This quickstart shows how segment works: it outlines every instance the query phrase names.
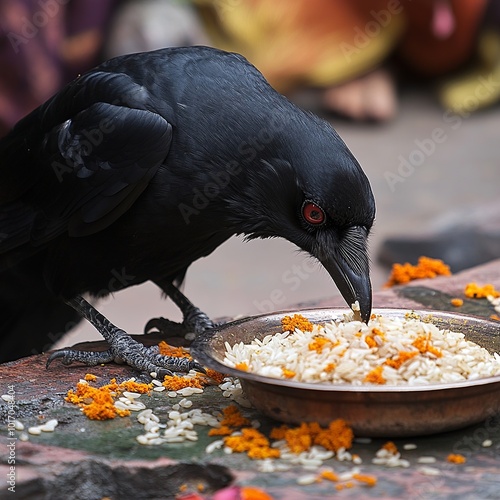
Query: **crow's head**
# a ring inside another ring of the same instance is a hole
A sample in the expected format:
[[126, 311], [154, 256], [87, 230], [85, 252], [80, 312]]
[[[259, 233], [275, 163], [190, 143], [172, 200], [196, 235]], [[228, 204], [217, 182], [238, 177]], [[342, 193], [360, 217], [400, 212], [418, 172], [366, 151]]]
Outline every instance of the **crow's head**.
[[274, 135], [252, 164], [245, 169], [244, 183], [238, 183], [238, 192], [232, 191], [230, 205], [231, 219], [238, 232], [245, 234], [249, 238], [283, 237], [318, 259], [334, 280], [345, 300], [351, 305], [358, 300], [362, 319], [367, 322], [371, 314], [372, 296], [367, 249], [367, 239], [375, 217], [375, 203], [368, 179], [357, 161], [342, 140], [329, 124], [311, 115], [299, 112]]

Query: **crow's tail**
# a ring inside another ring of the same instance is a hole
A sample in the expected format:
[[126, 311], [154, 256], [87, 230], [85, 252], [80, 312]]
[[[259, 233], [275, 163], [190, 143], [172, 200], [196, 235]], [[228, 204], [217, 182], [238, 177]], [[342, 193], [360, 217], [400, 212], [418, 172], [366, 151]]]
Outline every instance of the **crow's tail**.
[[53, 344], [80, 321], [80, 316], [60, 299], [48, 291], [40, 271], [41, 267], [36, 261], [40, 256], [36, 255], [0, 273], [0, 362], [5, 362], [34, 354], [38, 354], [50, 349]]

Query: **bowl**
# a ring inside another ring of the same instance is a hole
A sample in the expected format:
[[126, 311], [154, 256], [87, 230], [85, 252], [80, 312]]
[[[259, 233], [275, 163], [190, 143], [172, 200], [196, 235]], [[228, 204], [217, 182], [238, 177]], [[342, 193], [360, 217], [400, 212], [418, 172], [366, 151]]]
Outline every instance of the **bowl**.
[[[239, 379], [246, 396], [255, 408], [267, 416], [285, 423], [298, 424], [304, 421], [315, 421], [326, 427], [332, 420], [340, 418], [348, 421], [357, 436], [382, 437], [405, 437], [431, 434], [459, 429], [482, 421], [495, 414], [500, 412], [500, 376], [490, 377], [461, 382], [432, 384], [421, 386], [402, 386], [307, 383], [290, 380], [267, 377], [226, 366], [224, 362], [225, 341], [232, 345], [241, 342], [248, 343], [255, 339], [281, 331], [281, 318], [285, 315], [301, 314], [313, 323], [322, 323], [341, 318], [351, 310], [344, 308], [323, 308], [280, 312], [245, 318], [228, 323], [202, 334], [195, 339], [191, 347], [192, 356], [203, 365]], [[414, 310], [422, 321], [430, 321], [440, 328], [461, 332], [470, 340], [485, 348], [491, 353], [500, 351], [500, 328], [498, 323], [477, 317], [431, 310]], [[390, 318], [404, 318], [409, 310], [379, 308], [372, 310], [375, 314]]]

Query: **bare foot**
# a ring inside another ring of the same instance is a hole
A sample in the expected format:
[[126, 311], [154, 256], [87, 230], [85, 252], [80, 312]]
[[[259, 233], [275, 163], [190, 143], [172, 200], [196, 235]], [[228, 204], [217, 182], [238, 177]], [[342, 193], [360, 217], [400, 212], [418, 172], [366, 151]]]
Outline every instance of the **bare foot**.
[[392, 77], [386, 70], [378, 69], [362, 77], [335, 87], [327, 89], [323, 92], [323, 104], [328, 110], [356, 120], [362, 121], [366, 120], [387, 121], [395, 116], [397, 108], [397, 99], [395, 86]]

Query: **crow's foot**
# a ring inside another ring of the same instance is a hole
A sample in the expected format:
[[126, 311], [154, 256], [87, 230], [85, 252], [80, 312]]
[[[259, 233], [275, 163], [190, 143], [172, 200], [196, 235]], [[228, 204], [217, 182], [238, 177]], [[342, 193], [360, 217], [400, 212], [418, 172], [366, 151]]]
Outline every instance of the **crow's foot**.
[[162, 317], [157, 318], [153, 318], [148, 321], [144, 328], [144, 334], [156, 333], [160, 333], [166, 337], [184, 337], [188, 332], [185, 327], [182, 323], [175, 322]]
[[204, 372], [203, 367], [196, 362], [187, 358], [179, 358], [160, 355], [157, 346], [147, 347], [131, 338], [128, 334], [111, 323], [91, 305], [80, 296], [67, 302], [89, 321], [103, 336], [110, 345], [109, 350], [102, 352], [88, 352], [69, 349], [62, 349], [51, 354], [47, 361], [47, 368], [54, 359], [61, 359], [63, 364], [68, 365], [76, 361], [92, 366], [113, 361], [126, 364], [142, 372], [150, 373], [155, 372], [158, 378], [162, 378], [166, 375], [170, 375], [174, 372], [187, 372], [193, 369]]
[[189, 318], [186, 318], [181, 324], [162, 317], [150, 319], [144, 329], [144, 333], [151, 333], [158, 332], [167, 337], [183, 337], [189, 340], [191, 340], [197, 335], [216, 326], [208, 317], [205, 313], [196, 308], [198, 311], [193, 311]]
[[189, 334], [199, 335], [205, 331], [216, 326], [208, 316], [198, 308], [192, 304], [182, 292], [170, 282], [164, 282], [162, 281], [157, 283], [162, 289], [173, 301], [179, 308], [183, 315], [183, 323], [177, 323], [164, 318], [156, 318], [152, 319], [146, 324], [145, 331], [148, 332], [154, 328], [168, 337], [179, 335], [189, 338]]

